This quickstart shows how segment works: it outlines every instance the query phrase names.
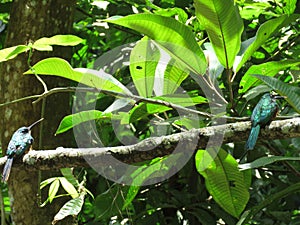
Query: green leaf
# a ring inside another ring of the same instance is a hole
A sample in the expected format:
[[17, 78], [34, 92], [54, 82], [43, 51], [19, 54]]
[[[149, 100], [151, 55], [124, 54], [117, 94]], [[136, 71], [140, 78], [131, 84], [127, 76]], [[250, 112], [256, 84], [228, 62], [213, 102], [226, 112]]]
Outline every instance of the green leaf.
[[0, 50], [0, 62], [2, 62], [15, 58], [17, 55], [27, 51], [31, 48], [25, 45], [18, 45], [16, 46], [15, 46], [3, 49]]
[[240, 164], [239, 165], [240, 170], [245, 170], [259, 168], [276, 162], [281, 161], [300, 161], [300, 157], [295, 157], [277, 156], [272, 156], [268, 157], [263, 157], [259, 158], [256, 160], [250, 163]]
[[240, 82], [240, 86], [239, 93], [244, 93], [250, 89], [254, 84], [258, 82], [257, 78], [250, 76], [254, 74], [259, 74], [267, 76], [275, 76], [278, 72], [286, 69], [292, 67], [300, 65], [300, 61], [298, 60], [286, 60], [284, 61], [273, 61], [265, 63], [258, 65], [254, 65], [250, 67], [242, 78]]
[[241, 35], [243, 31], [243, 22], [239, 14], [238, 9], [233, 0], [195, 0], [196, 15], [201, 24], [207, 32], [211, 43], [220, 62], [224, 67], [228, 69], [232, 68], [234, 61], [236, 56], [239, 51], [241, 44]]
[[285, 25], [289, 24], [299, 18], [299, 15], [295, 14], [294, 14], [290, 16], [284, 15], [274, 19], [269, 20], [260, 26], [256, 34], [255, 39], [252, 43], [246, 50], [244, 53], [240, 62], [235, 70], [237, 73], [246, 62], [260, 46], [266, 42], [269, 37], [270, 37], [281, 28]]
[[64, 177], [60, 177], [59, 180], [61, 184], [64, 189], [73, 199], [78, 197], [79, 195], [79, 194], [74, 186]]
[[160, 94], [166, 95], [173, 94], [178, 88], [182, 82], [183, 81], [186, 79], [189, 74], [189, 73], [185, 67], [182, 67], [181, 63], [174, 59], [171, 59], [167, 65], [167, 66], [164, 72], [163, 89], [163, 93]]
[[79, 197], [72, 199], [63, 205], [63, 206], [55, 216], [53, 222], [52, 220], [52, 224], [56, 224], [59, 221], [63, 219], [68, 216], [77, 216], [81, 210], [84, 203], [84, 194], [81, 194]]
[[136, 88], [141, 96], [146, 97], [150, 97], [152, 96], [155, 74], [156, 68], [160, 57], [160, 53], [157, 47], [150, 41], [148, 37], [144, 37], [138, 42], [131, 52], [130, 57], [130, 73]]
[[57, 179], [56, 177], [52, 177], [54, 178], [50, 178], [45, 180], [40, 183], [40, 189], [42, 189], [49, 184], [53, 182], [53, 181]]
[[79, 183], [77, 179], [75, 178], [73, 174], [73, 170], [70, 168], [61, 168], [60, 171], [65, 178], [75, 187], [78, 187]]
[[34, 71], [30, 70], [27, 71], [23, 74], [32, 74], [36, 73], [40, 75], [44, 75], [57, 76], [72, 80], [72, 81], [79, 82], [86, 85], [91, 87], [95, 87], [101, 90], [105, 90], [114, 91], [118, 93], [125, 93], [129, 94], [131, 93], [125, 86], [112, 76], [106, 73], [102, 70], [98, 71], [96, 70], [80, 68], [74, 69], [71, 66], [66, 60], [59, 58], [48, 58], [43, 60], [42, 60], [37, 63], [32, 67]]
[[37, 46], [48, 45], [52, 45], [69, 46], [74, 46], [79, 44], [83, 42], [83, 39], [80, 38], [74, 35], [54, 35], [56, 36], [48, 37], [50, 38], [44, 37], [39, 39], [33, 43], [32, 47], [34, 48]]
[[197, 171], [205, 178], [205, 182], [207, 189], [212, 196], [215, 201], [226, 211], [232, 215], [238, 218], [243, 211], [249, 199], [249, 194], [247, 185], [245, 185], [244, 174], [238, 170], [238, 165], [236, 161], [232, 156], [222, 149], [221, 148], [217, 154], [214, 149], [209, 149], [205, 151], [203, 150], [198, 150], [195, 159]]
[[50, 203], [52, 202], [56, 195], [58, 191], [60, 184], [59, 179], [56, 178], [51, 184], [49, 188], [48, 198]]
[[123, 203], [122, 210], [123, 210], [127, 208], [135, 198], [138, 193], [140, 189], [140, 186], [135, 186], [131, 185], [127, 193], [124, 204]]
[[299, 113], [300, 113], [300, 100], [299, 102], [300, 96], [300, 88], [289, 85], [279, 80], [272, 77], [270, 77], [259, 75], [252, 75], [255, 77], [259, 79], [265, 83], [273, 89], [282, 96], [286, 96], [285, 100]]
[[112, 114], [110, 113], [104, 113], [100, 111], [96, 110], [91, 110], [87, 111], [84, 111], [74, 114], [69, 115], [64, 117], [59, 126], [55, 134], [57, 134], [56, 135], [67, 131], [75, 126], [76, 126], [84, 122], [102, 118], [111, 118]]
[[207, 66], [205, 57], [203, 52], [196, 42], [195, 37], [191, 30], [183, 24], [172, 18], [151, 14], [137, 14], [124, 17], [112, 17], [104, 21], [123, 26], [137, 31], [141, 33], [146, 35], [152, 39], [165, 50], [173, 57], [181, 62], [192, 71], [197, 74], [204, 74]]
[[290, 185], [286, 188], [275, 193], [273, 193], [267, 197], [257, 205], [251, 208], [250, 210], [243, 214], [242, 218], [240, 220], [237, 224], [241, 225], [245, 225], [249, 224], [249, 220], [256, 215], [262, 210], [272, 203], [277, 202], [278, 200], [286, 198], [288, 195], [292, 195], [296, 193], [300, 192], [300, 182], [293, 184]]

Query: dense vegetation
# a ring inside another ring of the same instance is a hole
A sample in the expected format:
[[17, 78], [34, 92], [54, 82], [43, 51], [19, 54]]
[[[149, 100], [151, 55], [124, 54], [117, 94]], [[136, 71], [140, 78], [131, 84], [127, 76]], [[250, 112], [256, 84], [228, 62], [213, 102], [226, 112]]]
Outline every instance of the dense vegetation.
[[[183, 1], [168, 0], [154, 1], [103, 1], [77, 0], [73, 35], [57, 36], [47, 39], [34, 40], [30, 43], [0, 51], [0, 63], [9, 60], [21, 54], [49, 51], [54, 45], [73, 46], [73, 57], [68, 61], [53, 56], [31, 65], [25, 72], [26, 76], [37, 75], [42, 79], [46, 76], [59, 76], [70, 80], [80, 88], [90, 88], [88, 92], [73, 93], [73, 102], [64, 107], [72, 107], [74, 113], [64, 118], [56, 131], [57, 135], [74, 128], [78, 147], [116, 146], [133, 144], [150, 137], [169, 135], [196, 128], [202, 128], [226, 123], [226, 119], [232, 123], [251, 115], [251, 111], [263, 93], [273, 91], [287, 98], [279, 101], [280, 115], [290, 119], [300, 115], [299, 90], [300, 43], [299, 34], [300, 27], [297, 1], [243, 1], [205, 0]], [[59, 220], [68, 215], [78, 215], [79, 224], [219, 224], [298, 224], [300, 220], [300, 195], [299, 137], [258, 142], [254, 150], [248, 153], [247, 162], [258, 160], [255, 165], [243, 165], [248, 170], [239, 170], [238, 160], [244, 151], [245, 140], [235, 143], [219, 144], [217, 153], [213, 152], [217, 147], [208, 145], [206, 149], [191, 149], [188, 161], [184, 165], [167, 164], [168, 155], [136, 164], [137, 170], [125, 172], [120, 182], [114, 182], [108, 172], [100, 173], [91, 168], [62, 169], [62, 177], [51, 178], [41, 183], [41, 188], [49, 188], [49, 196], [44, 204], [51, 204], [58, 195], [59, 187], [70, 196], [70, 200], [55, 220]], [[0, 48], [4, 46], [6, 27], [13, 18], [9, 18], [10, 1], [0, 1]], [[172, 155], [175, 162], [183, 163], [183, 151]], [[9, 211], [9, 201], [5, 185], [4, 194], [5, 211]], [[133, 182], [129, 186], [127, 180]], [[168, 178], [169, 173], [175, 174]], [[92, 123], [94, 130], [90, 131]]]

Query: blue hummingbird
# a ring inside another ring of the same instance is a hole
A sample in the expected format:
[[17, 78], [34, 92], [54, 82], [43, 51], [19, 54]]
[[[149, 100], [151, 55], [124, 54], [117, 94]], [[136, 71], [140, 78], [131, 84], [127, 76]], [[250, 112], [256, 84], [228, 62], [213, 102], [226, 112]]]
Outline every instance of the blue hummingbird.
[[40, 119], [29, 126], [27, 127], [22, 127], [17, 130], [13, 135], [8, 145], [7, 152], [6, 150], [7, 160], [3, 170], [2, 177], [2, 182], [7, 182], [7, 181], [9, 177], [12, 165], [14, 158], [22, 155], [29, 150], [29, 149], [33, 143], [34, 139], [31, 135], [31, 129], [37, 124], [43, 120], [43, 118]]
[[269, 93], [265, 93], [261, 98], [255, 107], [252, 113], [251, 118], [251, 129], [250, 134], [247, 141], [245, 145], [245, 152], [241, 158], [240, 157], [240, 161], [243, 159], [249, 150], [253, 150], [259, 135], [260, 129], [265, 127], [265, 126], [270, 124], [271, 122], [276, 116], [278, 112], [279, 108], [278, 104], [276, 103], [276, 99], [283, 98], [285, 98], [281, 96], [273, 95]]

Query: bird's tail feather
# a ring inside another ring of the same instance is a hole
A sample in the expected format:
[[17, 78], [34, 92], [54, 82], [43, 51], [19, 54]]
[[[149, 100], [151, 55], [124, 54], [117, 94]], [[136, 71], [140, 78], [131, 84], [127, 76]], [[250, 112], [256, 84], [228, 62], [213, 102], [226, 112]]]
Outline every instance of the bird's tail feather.
[[2, 175], [2, 182], [7, 182], [8, 179], [10, 174], [11, 168], [12, 168], [13, 158], [8, 158], [4, 167]]
[[260, 125], [258, 125], [256, 126], [251, 128], [250, 134], [245, 146], [245, 150], [253, 150], [257, 140], [260, 130]]
[[244, 158], [247, 154], [249, 150], [253, 150], [257, 140], [259, 133], [260, 129], [260, 125], [258, 125], [256, 126], [251, 128], [250, 134], [245, 146], [245, 151], [243, 155], [241, 156], [239, 161], [240, 163], [245, 161]]

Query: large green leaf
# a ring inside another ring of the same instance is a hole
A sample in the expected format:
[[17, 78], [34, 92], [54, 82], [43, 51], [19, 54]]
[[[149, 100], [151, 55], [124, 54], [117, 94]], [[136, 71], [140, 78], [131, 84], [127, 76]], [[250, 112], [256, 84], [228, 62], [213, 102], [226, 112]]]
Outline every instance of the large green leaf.
[[295, 157], [277, 156], [271, 156], [269, 157], [262, 157], [254, 161], [249, 163], [241, 164], [239, 166], [240, 170], [245, 170], [259, 168], [276, 162], [281, 161], [300, 161], [300, 157]]
[[[213, 152], [212, 148], [207, 150], [199, 150], [196, 155], [195, 160], [197, 169], [200, 174], [205, 178], [205, 182], [207, 189], [212, 196], [215, 201], [226, 211], [237, 218], [241, 214], [245, 207], [249, 199], [248, 185], [245, 182], [246, 180], [243, 173], [238, 170], [238, 165], [235, 159], [229, 154], [225, 150], [220, 149], [218, 153]], [[215, 154], [215, 158], [211, 156]]]
[[61, 184], [64, 189], [73, 199], [79, 197], [79, 194], [74, 186], [64, 177], [59, 177], [59, 180]]
[[265, 43], [268, 38], [270, 37], [281, 28], [285, 25], [287, 25], [299, 18], [299, 15], [295, 14], [294, 14], [290, 16], [284, 15], [274, 19], [269, 20], [260, 26], [256, 34], [255, 39], [252, 43], [247, 49], [243, 55], [241, 60], [237, 66], [237, 67], [234, 72], [238, 72], [245, 63], [261, 45]]
[[291, 67], [298, 66], [300, 65], [300, 61], [298, 60], [286, 60], [284, 61], [273, 61], [265, 63], [258, 65], [254, 65], [250, 67], [242, 78], [240, 82], [240, 86], [239, 93], [244, 93], [250, 89], [258, 80], [258, 79], [250, 75], [257, 74], [259, 74], [267, 76], [275, 76], [278, 72], [286, 69]]
[[146, 97], [151, 97], [153, 92], [153, 88], [156, 68], [160, 57], [160, 53], [157, 47], [152, 43], [148, 37], [144, 37], [143, 39], [138, 42], [131, 52], [130, 57], [130, 73], [136, 88], [141, 96]]
[[103, 119], [111, 118], [112, 113], [104, 113], [100, 111], [96, 110], [90, 110], [88, 111], [84, 111], [66, 116], [64, 117], [59, 126], [55, 134], [59, 134], [65, 132], [70, 129], [84, 122], [102, 118]]
[[204, 74], [207, 66], [205, 57], [203, 52], [196, 42], [195, 37], [191, 30], [183, 24], [172, 18], [151, 14], [137, 14], [124, 17], [112, 17], [104, 21], [111, 23], [123, 26], [137, 31], [150, 37], [173, 57], [177, 59], [181, 62], [192, 71], [198, 74]]
[[228, 69], [232, 68], [235, 58], [240, 49], [241, 43], [241, 35], [243, 31], [243, 22], [239, 14], [238, 9], [233, 0], [195, 0], [196, 16], [207, 32], [216, 54], [220, 62], [224, 67]]
[[49, 58], [42, 60], [37, 63], [33, 67], [34, 71], [30, 70], [27, 71], [23, 74], [32, 74], [36, 73], [40, 75], [44, 75], [57, 76], [72, 80], [86, 85], [91, 87], [95, 87], [102, 90], [114, 91], [120, 93], [125, 93], [129, 94], [131, 93], [125, 86], [112, 76], [108, 74], [101, 70], [100, 71], [89, 69], [80, 68], [74, 69], [71, 66], [66, 60], [59, 58]]
[[289, 85], [279, 80], [272, 77], [265, 76], [259, 75], [252, 75], [259, 79], [265, 83], [281, 95], [284, 96], [286, 96], [285, 100], [299, 113], [300, 113], [300, 100], [299, 102], [300, 96], [300, 88]]

